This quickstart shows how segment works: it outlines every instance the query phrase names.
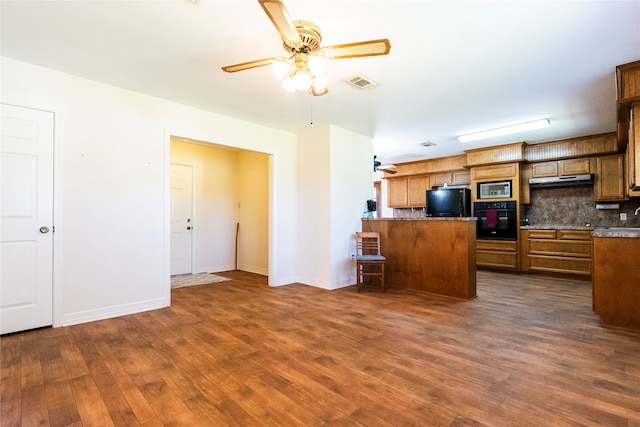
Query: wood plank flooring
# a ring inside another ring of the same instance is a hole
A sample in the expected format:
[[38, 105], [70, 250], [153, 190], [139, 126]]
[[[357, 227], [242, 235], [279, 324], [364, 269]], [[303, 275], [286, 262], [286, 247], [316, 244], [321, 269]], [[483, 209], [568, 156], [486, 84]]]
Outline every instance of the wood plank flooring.
[[235, 271], [220, 274], [232, 281], [173, 290], [171, 308], [70, 327], [38, 330], [1, 337], [0, 425], [7, 426], [415, 426], [640, 426], [640, 333], [602, 328], [591, 309], [591, 283], [585, 281], [478, 271], [477, 299], [465, 302], [418, 292], [394, 290], [356, 293], [355, 287], [329, 291], [296, 284], [277, 288], [268, 288], [265, 277]]

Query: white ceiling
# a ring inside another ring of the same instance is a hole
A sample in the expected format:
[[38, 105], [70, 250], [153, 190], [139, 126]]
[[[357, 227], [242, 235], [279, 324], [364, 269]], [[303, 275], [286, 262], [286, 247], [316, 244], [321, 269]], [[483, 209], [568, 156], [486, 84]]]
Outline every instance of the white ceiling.
[[[628, 1], [512, 1], [285, 0], [291, 18], [313, 21], [323, 30], [323, 46], [388, 37], [393, 45], [388, 56], [330, 61], [327, 66], [330, 93], [321, 97], [283, 91], [268, 66], [231, 74], [221, 72], [221, 66], [285, 54], [278, 34], [256, 0], [201, 0], [197, 5], [186, 0], [126, 1], [1, 1], [1, 55], [291, 132], [329, 123], [373, 138], [375, 152], [384, 163], [432, 158], [461, 153], [466, 149], [519, 141], [531, 143], [615, 131], [615, 66], [640, 59], [640, 0]], [[457, 135], [545, 117], [552, 121], [549, 128], [475, 143], [459, 144]], [[361, 73], [380, 83], [376, 88], [364, 92], [345, 83], [345, 79]], [[427, 140], [438, 144], [427, 149], [419, 145]]]

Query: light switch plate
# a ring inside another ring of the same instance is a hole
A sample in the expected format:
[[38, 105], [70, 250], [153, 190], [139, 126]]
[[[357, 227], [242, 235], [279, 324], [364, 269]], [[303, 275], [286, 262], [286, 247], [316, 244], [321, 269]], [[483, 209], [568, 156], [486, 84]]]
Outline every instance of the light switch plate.
[[620, 213], [620, 220], [625, 221], [627, 220], [627, 213]]

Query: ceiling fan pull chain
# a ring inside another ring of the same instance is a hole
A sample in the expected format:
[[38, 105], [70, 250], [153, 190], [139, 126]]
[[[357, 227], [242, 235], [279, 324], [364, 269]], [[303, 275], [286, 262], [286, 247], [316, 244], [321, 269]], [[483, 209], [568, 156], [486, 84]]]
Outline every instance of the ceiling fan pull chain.
[[311, 97], [310, 108], [310, 126], [312, 129], [314, 124], [313, 121], [313, 97]]

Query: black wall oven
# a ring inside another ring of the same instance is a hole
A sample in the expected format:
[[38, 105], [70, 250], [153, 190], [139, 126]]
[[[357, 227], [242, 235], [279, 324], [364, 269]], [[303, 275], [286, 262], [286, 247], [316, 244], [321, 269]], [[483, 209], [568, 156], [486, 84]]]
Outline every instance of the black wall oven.
[[495, 201], [493, 202], [474, 202], [474, 214], [477, 219], [477, 239], [490, 239], [517, 240], [518, 227], [517, 222], [516, 201]]

